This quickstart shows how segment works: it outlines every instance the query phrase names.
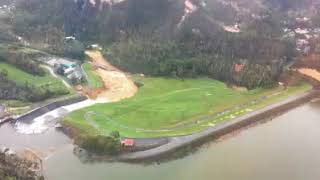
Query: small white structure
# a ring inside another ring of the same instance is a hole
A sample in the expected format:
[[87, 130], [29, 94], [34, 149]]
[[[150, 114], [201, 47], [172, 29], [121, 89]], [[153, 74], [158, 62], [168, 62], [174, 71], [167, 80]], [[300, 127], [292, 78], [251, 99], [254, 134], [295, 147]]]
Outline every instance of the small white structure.
[[308, 54], [309, 53], [311, 49], [309, 43], [310, 42], [305, 39], [297, 39], [296, 42], [296, 49], [301, 52], [305, 54]]
[[98, 44], [93, 44], [88, 47], [90, 49], [98, 50], [102, 50], [102, 47]]
[[296, 30], [295, 28], [295, 32], [298, 34], [307, 34], [310, 32], [306, 29], [297, 28]]
[[[125, 0], [101, 0], [101, 4], [104, 3], [111, 5], [123, 2], [123, 1], [127, 1]], [[96, 0], [91, 0], [89, 1], [94, 7], [96, 4]]]
[[68, 67], [70, 68], [65, 68], [64, 70], [64, 74], [67, 75], [69, 75], [75, 72], [75, 68], [73, 67]]
[[238, 24], [236, 24], [232, 26], [223, 26], [224, 30], [228, 32], [235, 33], [240, 33], [241, 31]]
[[74, 67], [78, 64], [77, 63], [72, 61], [68, 59], [56, 57], [51, 57], [48, 59], [43, 59], [43, 61], [47, 64], [52, 67], [55, 67], [59, 65], [62, 65], [67, 68], [70, 67]]
[[69, 36], [64, 38], [66, 39], [64, 40], [75, 40], [77, 39], [73, 36]]
[[283, 31], [286, 32], [290, 31], [290, 29], [288, 28], [283, 28]]
[[291, 38], [295, 37], [296, 33], [295, 35], [295, 32], [291, 31], [288, 31], [284, 36], [284, 37], [288, 37]]
[[310, 18], [305, 17], [301, 18], [297, 17], [299, 18], [296, 18], [296, 21], [301, 22], [306, 22], [310, 21]]
[[190, 13], [196, 10], [197, 8], [190, 0], [186, 0], [185, 3], [185, 11], [188, 13]]

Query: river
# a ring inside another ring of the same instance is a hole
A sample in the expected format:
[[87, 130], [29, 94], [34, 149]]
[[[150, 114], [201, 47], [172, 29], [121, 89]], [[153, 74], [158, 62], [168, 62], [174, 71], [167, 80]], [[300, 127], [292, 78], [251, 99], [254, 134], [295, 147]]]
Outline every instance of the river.
[[5, 125], [0, 128], [0, 146], [8, 146], [16, 148], [27, 147], [37, 151], [41, 152], [44, 159], [44, 170], [46, 178], [50, 180], [158, 180], [210, 180], [214, 179], [223, 180], [268, 180], [272, 179], [287, 180], [318, 180], [320, 176], [320, 157], [318, 154], [320, 151], [320, 131], [320, 101], [316, 102], [312, 102], [297, 108], [266, 123], [258, 125], [242, 131], [233, 136], [206, 145], [198, 151], [184, 158], [156, 165], [142, 165], [122, 163], [83, 163], [72, 153], [73, 147], [70, 140], [63, 134], [53, 129], [51, 129], [40, 135], [21, 135], [15, 132], [11, 125]]

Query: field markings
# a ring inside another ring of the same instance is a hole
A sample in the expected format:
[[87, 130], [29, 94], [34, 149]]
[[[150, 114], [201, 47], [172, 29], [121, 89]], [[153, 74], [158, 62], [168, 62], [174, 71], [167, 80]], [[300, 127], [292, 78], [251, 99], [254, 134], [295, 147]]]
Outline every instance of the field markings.
[[[101, 132], [100, 127], [98, 123], [94, 121], [93, 116], [105, 118], [114, 128], [120, 128], [130, 130], [137, 132], [146, 133], [159, 133], [172, 132], [191, 128], [199, 126], [206, 127], [211, 127], [215, 126], [219, 122], [238, 117], [246, 113], [253, 111], [254, 110], [249, 107], [254, 105], [264, 100], [277, 95], [281, 94], [283, 91], [280, 92], [276, 92], [271, 94], [272, 95], [258, 97], [258, 98], [251, 101], [245, 104], [239, 105], [229, 109], [222, 112], [217, 113], [203, 116], [191, 122], [189, 121], [187, 125], [185, 123], [174, 127], [169, 128], [157, 129], [148, 129], [135, 127], [131, 127], [126, 125], [121, 124], [106, 114], [93, 112], [93, 111], [86, 112], [85, 118], [93, 127]], [[149, 100], [156, 102], [158, 102], [153, 99], [162, 98], [174, 94], [184, 92], [197, 90], [201, 90], [214, 87], [215, 86], [206, 86], [204, 87], [196, 88], [192, 88], [177, 90], [158, 96], [151, 97], [142, 99], [137, 102], [142, 103]], [[135, 112], [142, 108], [146, 108], [142, 105], [137, 108], [129, 112]], [[133, 106], [137, 106], [137, 104], [128, 105], [122, 106], [123, 108]], [[117, 116], [117, 120], [123, 116], [127, 113]], [[149, 109], [146, 111], [157, 111], [154, 109]], [[180, 111], [184, 111], [184, 109], [179, 109]]]

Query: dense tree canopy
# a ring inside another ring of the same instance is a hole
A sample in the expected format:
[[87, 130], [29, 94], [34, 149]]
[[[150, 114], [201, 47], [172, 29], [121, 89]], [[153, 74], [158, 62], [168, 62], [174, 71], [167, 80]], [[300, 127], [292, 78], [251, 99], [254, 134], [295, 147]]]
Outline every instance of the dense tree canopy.
[[[238, 12], [231, 7], [220, 9], [223, 5], [217, 1], [209, 1], [206, 7], [195, 1], [199, 9], [190, 16], [183, 18], [184, 12], [184, 2], [168, 0], [131, 0], [111, 6], [99, 0], [94, 4], [87, 0], [70, 1], [62, 0], [54, 0], [44, 3], [40, 0], [28, 0], [18, 5], [14, 22], [16, 32], [32, 37], [41, 35], [45, 37], [45, 43], [54, 44], [52, 49], [59, 50], [72, 57], [78, 58], [83, 56], [83, 47], [80, 42], [76, 41], [69, 44], [61, 44], [64, 36], [74, 36], [85, 44], [95, 43], [110, 46], [107, 54], [114, 63], [122, 68], [132, 72], [179, 77], [206, 75], [219, 79], [251, 88], [262, 85], [266, 86], [274, 83], [280, 73], [283, 62], [291, 60], [295, 53], [293, 42], [281, 38], [282, 32], [283, 14], [276, 10], [260, 9], [255, 11], [257, 18], [242, 12]], [[264, 0], [265, 4], [282, 9], [293, 8], [301, 3], [295, 1], [289, 5], [287, 0], [276, 1], [270, 0]], [[241, 23], [241, 33], [231, 33], [224, 31], [222, 23]], [[241, 73], [235, 75], [234, 67], [237, 63], [246, 66]], [[239, 22], [242, 15], [246, 21]], [[177, 24], [182, 21], [181, 27]], [[248, 8], [253, 10], [256, 6]]]

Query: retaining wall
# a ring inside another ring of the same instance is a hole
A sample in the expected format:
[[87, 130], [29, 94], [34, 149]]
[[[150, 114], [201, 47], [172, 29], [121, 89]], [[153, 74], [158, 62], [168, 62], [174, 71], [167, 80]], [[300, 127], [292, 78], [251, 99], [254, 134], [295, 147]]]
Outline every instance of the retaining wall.
[[79, 95], [80, 96], [73, 97], [63, 100], [59, 100], [55, 102], [48, 104], [44, 106], [31, 111], [23, 115], [22, 115], [15, 119], [17, 121], [30, 121], [42, 115], [47, 113], [60, 107], [69, 105], [83, 101], [87, 99], [87, 98], [88, 97]]

